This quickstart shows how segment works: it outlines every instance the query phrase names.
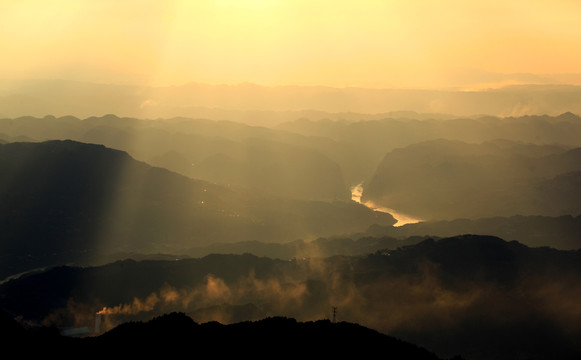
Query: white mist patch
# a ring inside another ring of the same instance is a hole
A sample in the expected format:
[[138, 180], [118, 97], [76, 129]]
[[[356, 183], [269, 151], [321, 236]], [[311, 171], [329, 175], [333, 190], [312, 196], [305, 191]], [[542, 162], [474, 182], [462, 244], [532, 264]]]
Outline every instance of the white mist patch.
[[385, 207], [379, 206], [370, 201], [361, 202], [361, 198], [363, 190], [363, 184], [358, 184], [358, 185], [351, 187], [352, 200], [365, 206], [375, 211], [383, 212], [388, 213], [394, 217], [398, 221], [394, 226], [398, 227], [406, 224], [417, 223], [423, 221], [409, 215], [403, 214], [393, 209]]

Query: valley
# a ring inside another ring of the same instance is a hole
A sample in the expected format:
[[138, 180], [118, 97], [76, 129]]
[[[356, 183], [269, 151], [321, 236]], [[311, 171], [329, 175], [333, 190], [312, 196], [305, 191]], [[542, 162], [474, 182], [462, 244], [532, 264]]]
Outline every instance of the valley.
[[542, 1], [264, 0], [162, 1], [29, 0], [0, 2], [0, 329], [3, 358], [166, 358], [170, 357], [443, 360], [581, 360], [581, 21], [581, 1], [565, 0]]
[[[99, 337], [125, 324], [179, 311], [198, 323], [234, 324], [286, 316], [302, 323], [338, 317], [342, 322], [359, 324], [425, 348], [444, 358], [502, 359], [562, 353], [564, 357], [578, 355], [578, 314], [574, 305], [579, 299], [579, 234], [581, 230], [578, 143], [549, 144], [547, 128], [581, 131], [581, 118], [570, 116], [509, 119], [483, 118], [466, 137], [473, 139], [483, 126], [524, 126], [528, 121], [544, 123], [543, 131], [533, 132], [535, 143], [509, 138], [473, 142], [441, 138], [442, 132], [433, 132], [435, 121], [441, 127], [474, 124], [474, 120], [427, 120], [389, 119], [347, 123], [322, 122], [317, 126], [370, 128], [355, 137], [336, 137], [228, 122], [189, 119], [145, 120], [109, 115], [84, 119], [55, 117], [0, 119], [0, 160], [2, 276], [0, 305], [27, 325], [57, 327], [64, 336]], [[410, 132], [426, 131], [427, 140], [391, 148], [372, 140], [380, 130], [398, 125], [400, 139]], [[530, 343], [529, 338], [545, 338], [543, 342]]]

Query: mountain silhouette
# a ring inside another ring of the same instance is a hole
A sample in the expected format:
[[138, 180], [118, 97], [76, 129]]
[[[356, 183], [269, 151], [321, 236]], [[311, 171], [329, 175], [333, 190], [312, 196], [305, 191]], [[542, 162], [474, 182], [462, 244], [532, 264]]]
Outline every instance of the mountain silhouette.
[[551, 247], [564, 250], [576, 250], [581, 248], [581, 240], [578, 236], [581, 232], [581, 216], [574, 216], [568, 215], [555, 217], [543, 216], [529, 216], [515, 215], [517, 216], [503, 217], [497, 216], [493, 217], [473, 219], [462, 218], [445, 221], [428, 221], [404, 225], [399, 227], [387, 226], [378, 226], [372, 225], [366, 232], [367, 236], [374, 238], [391, 238], [401, 240], [420, 236], [449, 237], [459, 234], [473, 234], [490, 235], [509, 240], [515, 240], [531, 247]]
[[577, 308], [581, 293], [578, 278], [581, 274], [580, 252], [558, 250], [545, 247], [536, 248], [490, 236], [464, 235], [438, 239], [426, 239], [416, 244], [382, 249], [367, 255], [285, 260], [245, 255], [212, 254], [201, 258], [177, 260], [121, 261], [102, 266], [85, 268], [61, 266], [6, 282], [0, 286], [0, 306], [26, 322], [50, 325], [60, 328], [94, 328], [96, 313], [103, 313], [102, 331], [108, 331], [121, 324], [139, 322], [171, 312], [182, 312], [201, 323], [217, 321], [224, 324], [259, 320], [270, 317], [291, 317], [302, 323], [331, 317], [331, 307], [339, 303], [339, 321], [356, 323], [428, 349], [444, 359], [459, 354], [468, 359], [560, 358], [573, 359], [579, 356], [579, 315]]
[[368, 201], [428, 220], [449, 220], [457, 218], [477, 218], [499, 216], [530, 215], [559, 216], [580, 214], [579, 197], [579, 172], [581, 168], [581, 152], [579, 148], [571, 149], [550, 145], [533, 145], [504, 140], [491, 141], [475, 144], [442, 139], [418, 143], [389, 152], [379, 165], [374, 175], [364, 186], [362, 201]]
[[[467, 118], [406, 113], [361, 117], [352, 113], [319, 120], [303, 119], [276, 126], [262, 127], [227, 121], [180, 118], [149, 120], [108, 115], [80, 119], [72, 116], [0, 119], [0, 307], [9, 315], [0, 320], [10, 333], [7, 342], [25, 349], [72, 350], [77, 357], [89, 348], [108, 356], [121, 347], [127, 356], [182, 349], [212, 348], [211, 354], [245, 354], [306, 356], [310, 349], [320, 356], [377, 356], [375, 344], [359, 341], [359, 334], [340, 335], [333, 329], [373, 329], [361, 338], [376, 339], [375, 331], [434, 352], [440, 358], [464, 357], [471, 360], [578, 359], [581, 351], [579, 219], [580, 209], [581, 120], [577, 115], [505, 117], [474, 116]], [[349, 200], [348, 186], [362, 184], [364, 200], [418, 216], [427, 221], [396, 227], [394, 217]], [[384, 354], [398, 354], [398, 346], [381, 340]], [[339, 322], [318, 319], [330, 319], [337, 308]]]
[[[71, 116], [24, 117], [0, 119], [0, 137], [8, 141], [40, 141], [58, 139], [68, 139], [89, 143], [102, 144], [110, 148], [125, 151], [135, 159], [191, 177], [213, 181], [229, 181], [231, 185], [249, 186], [266, 185], [263, 189], [282, 195], [290, 195], [303, 199], [345, 199], [349, 187], [370, 179], [386, 154], [396, 149], [427, 141], [443, 139], [473, 143], [496, 141], [500, 139], [527, 144], [526, 149], [535, 152], [532, 145], [537, 145], [537, 149], [563, 149], [581, 146], [581, 122], [578, 116], [568, 113], [557, 116], [494, 117], [490, 116], [456, 117], [435, 114], [391, 113], [370, 115], [347, 113], [337, 114], [313, 113], [303, 117], [291, 111], [292, 120], [279, 125], [252, 126], [242, 122], [219, 120], [179, 117], [150, 120], [112, 115], [92, 116], [83, 119]], [[264, 172], [265, 178], [257, 182], [254, 173], [244, 167], [253, 166]], [[273, 159], [263, 158], [268, 151], [279, 154], [280, 158]], [[285, 175], [294, 181], [285, 182]], [[256, 151], [264, 156], [255, 156]]]
[[136, 159], [197, 179], [255, 189], [275, 195], [288, 196], [305, 200], [350, 200], [350, 194], [344, 178], [346, 160], [336, 154], [342, 152], [346, 145], [260, 127], [254, 127], [229, 121], [214, 121], [182, 118], [151, 120], [118, 117], [111, 114], [98, 117], [90, 117], [82, 120], [74, 117], [61, 117], [47, 116], [43, 118], [25, 117], [14, 119], [0, 119], [0, 133], [7, 131], [6, 140], [25, 135], [38, 141], [58, 139], [68, 139], [88, 143], [102, 144], [110, 148], [125, 151]]
[[80, 338], [62, 336], [48, 328], [27, 330], [4, 314], [0, 314], [0, 329], [10, 337], [9, 348], [20, 348], [23, 355], [30, 356], [49, 356], [55, 354], [67, 358], [88, 352], [92, 356], [178, 356], [187, 353], [211, 353], [217, 356], [265, 358], [276, 356], [358, 356], [370, 357], [382, 352], [389, 352], [391, 359], [415, 359], [438, 360], [437, 356], [425, 349], [353, 323], [333, 323], [328, 320], [322, 320], [310, 322], [299, 322], [291, 318], [273, 317], [251, 322], [244, 322], [226, 325], [215, 322], [198, 324], [183, 313], [169, 313], [146, 321], [125, 323], [99, 336]]
[[229, 118], [254, 124], [267, 125], [298, 117], [296, 113], [304, 109], [310, 109], [320, 112], [322, 118], [334, 116], [340, 118], [355, 114], [357, 118], [365, 115], [404, 110], [426, 113], [438, 112], [452, 114], [557, 114], [569, 111], [580, 114], [578, 99], [580, 91], [579, 86], [561, 85], [515, 85], [493, 90], [467, 91], [456, 89], [445, 90], [345, 87], [341, 88], [321, 86], [266, 86], [244, 83], [238, 85], [191, 83], [175, 86], [151, 87], [108, 84], [75, 81], [30, 79], [17, 82], [1, 89], [0, 96], [0, 113], [13, 117], [28, 115], [42, 116], [46, 114], [73, 114], [84, 117], [102, 113], [103, 109], [128, 116], [157, 119], [179, 116], [219, 119]]
[[181, 250], [212, 243], [255, 240], [275, 243], [361, 230], [374, 223], [390, 225], [396, 222], [390, 215], [378, 213], [353, 202], [323, 202], [298, 200], [232, 188], [194, 179], [137, 161], [124, 152], [98, 145], [58, 140], [36, 143], [12, 143], [0, 145], [0, 215], [3, 223], [0, 229], [0, 248], [6, 257], [0, 273], [5, 276], [53, 264], [85, 261], [95, 255], [119, 252], [154, 253], [177, 253]]
[[426, 114], [421, 118], [420, 114], [392, 113], [379, 118], [369, 119], [362, 115], [348, 121], [349, 115], [334, 120], [324, 117], [303, 118], [283, 123], [275, 128], [306, 136], [332, 139], [339, 142], [350, 144], [352, 154], [356, 154], [360, 161], [358, 168], [344, 167], [347, 179], [353, 179], [351, 183], [369, 181], [386, 155], [396, 149], [405, 148], [418, 143], [440, 140], [458, 141], [473, 144], [496, 142], [500, 139], [522, 144], [530, 144], [522, 149], [534, 150], [532, 145], [537, 145], [537, 150], [564, 149], [581, 146], [581, 121], [579, 116], [569, 113], [558, 116], [520, 116], [516, 117], [472, 116], [467, 117]]

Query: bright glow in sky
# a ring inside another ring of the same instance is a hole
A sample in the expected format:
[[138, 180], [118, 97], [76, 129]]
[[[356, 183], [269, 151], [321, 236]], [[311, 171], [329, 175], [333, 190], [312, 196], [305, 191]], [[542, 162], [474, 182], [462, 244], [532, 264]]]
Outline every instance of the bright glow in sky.
[[200, 1], [170, 0], [164, 1], [124, 0], [0, 0], [0, 77], [28, 77], [61, 78], [105, 82], [137, 82], [155, 85], [178, 85], [192, 81], [219, 83], [252, 82], [269, 85], [389, 86], [420, 87], [445, 86], [458, 77], [489, 73], [517, 73], [548, 74], [581, 73], [581, 0], [492, 0], [482, 1], [460, 0], [228, 0]]

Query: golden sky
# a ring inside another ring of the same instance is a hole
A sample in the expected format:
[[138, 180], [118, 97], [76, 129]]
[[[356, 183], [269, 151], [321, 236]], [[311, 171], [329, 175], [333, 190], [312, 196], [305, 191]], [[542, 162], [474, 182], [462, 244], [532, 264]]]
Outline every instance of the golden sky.
[[435, 87], [491, 80], [507, 81], [489, 75], [519, 73], [542, 74], [580, 74], [581, 67], [581, 0], [481, 0], [418, 0], [414, 1], [384, 0], [156, 0], [0, 0], [0, 77], [26, 77], [59, 78], [101, 82], [138, 83], [154, 85], [180, 85], [191, 81], [228, 84], [250, 82], [268, 85], [315, 85], [383, 87]]

